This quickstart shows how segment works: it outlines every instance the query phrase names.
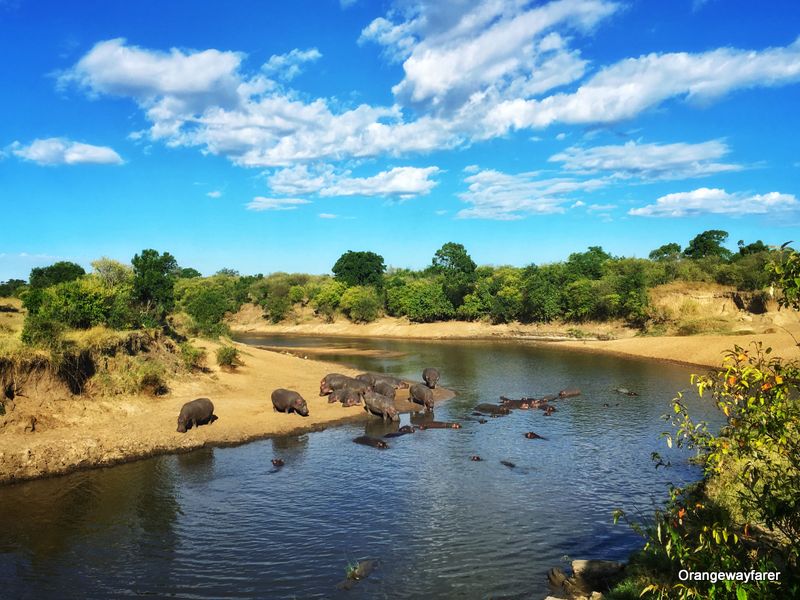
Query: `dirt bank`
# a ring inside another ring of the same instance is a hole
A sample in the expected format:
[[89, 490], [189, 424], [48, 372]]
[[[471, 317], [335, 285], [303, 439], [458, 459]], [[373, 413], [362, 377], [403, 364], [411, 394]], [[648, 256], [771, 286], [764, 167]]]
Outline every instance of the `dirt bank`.
[[[46, 402], [48, 413], [31, 426], [30, 419], [10, 419], [8, 425], [0, 429], [0, 484], [66, 473], [77, 469], [105, 466], [160, 454], [187, 451], [208, 445], [233, 445], [270, 436], [322, 429], [335, 423], [369, 418], [361, 406], [345, 408], [318, 395], [320, 378], [329, 372], [356, 373], [334, 364], [240, 345], [244, 364], [231, 372], [212, 366], [209, 373], [186, 376], [171, 383], [171, 392], [165, 397], [129, 396], [98, 397], [76, 396]], [[181, 406], [187, 401], [205, 395], [213, 400], [218, 420], [212, 424], [193, 429], [184, 434], [176, 432], [176, 420]], [[297, 390], [306, 398], [310, 409], [309, 417], [274, 412], [270, 400], [271, 391], [280, 387]], [[25, 403], [34, 399], [15, 398], [15, 410], [25, 411]], [[438, 401], [453, 396], [446, 390], [436, 390]], [[215, 345], [209, 342], [198, 342], [212, 356]], [[405, 398], [408, 391], [400, 390], [397, 398]]]

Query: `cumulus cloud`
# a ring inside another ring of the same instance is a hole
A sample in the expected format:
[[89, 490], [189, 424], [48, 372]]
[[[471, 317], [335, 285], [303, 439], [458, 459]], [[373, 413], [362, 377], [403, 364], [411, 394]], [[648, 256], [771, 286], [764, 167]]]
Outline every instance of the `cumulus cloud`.
[[679, 179], [705, 176], [725, 172], [740, 170], [742, 166], [716, 161], [729, 153], [729, 148], [724, 142], [714, 140], [697, 144], [681, 143], [666, 144], [629, 142], [622, 145], [597, 146], [589, 148], [571, 147], [550, 157], [548, 161], [563, 163], [563, 168], [572, 172], [586, 174], [602, 172], [611, 172], [615, 177], [622, 178], [635, 177], [648, 180], [667, 179]]
[[27, 146], [15, 141], [10, 147], [12, 153], [21, 158], [43, 165], [51, 166], [56, 165], [101, 164], [108, 164], [119, 165], [124, 162], [118, 153], [109, 147], [92, 145], [73, 141], [63, 138], [49, 138], [45, 139], [36, 139]]
[[[459, 194], [459, 199], [471, 206], [458, 212], [457, 218], [477, 218], [497, 220], [517, 220], [529, 215], [541, 215], [565, 212], [565, 203], [572, 202], [570, 195], [576, 192], [588, 192], [604, 186], [607, 182], [597, 179], [592, 179], [581, 181], [568, 178], [541, 177], [540, 173], [534, 172], [509, 174], [493, 170], [482, 170], [465, 178], [469, 190]], [[573, 206], [580, 205], [576, 201]]]
[[278, 198], [258, 196], [253, 198], [253, 200], [246, 205], [246, 209], [254, 211], [281, 210], [295, 210], [301, 205], [312, 203], [308, 200], [297, 198]]
[[586, 63], [577, 52], [568, 48], [565, 39], [553, 29], [560, 26], [566, 30], [587, 31], [616, 10], [616, 4], [602, 0], [557, 0], [534, 8], [518, 0], [500, 0], [446, 3], [428, 0], [405, 4], [403, 12], [397, 10], [372, 22], [362, 31], [361, 41], [373, 41], [384, 46], [389, 57], [397, 61], [403, 60], [404, 79], [392, 89], [401, 101], [430, 107], [450, 109], [460, 106], [471, 94], [493, 88], [503, 93], [528, 97], [574, 81], [583, 75]]
[[313, 62], [321, 58], [322, 54], [315, 48], [311, 48], [307, 50], [292, 49], [289, 53], [278, 55], [274, 55], [262, 66], [262, 70], [268, 75], [289, 81], [294, 78], [302, 72], [302, 64], [309, 62]]
[[430, 178], [440, 172], [439, 167], [396, 167], [369, 177], [352, 177], [350, 171], [338, 172], [330, 165], [321, 165], [314, 167], [303, 164], [279, 170], [270, 176], [267, 181], [272, 191], [282, 194], [297, 195], [317, 194], [324, 197], [339, 196], [388, 196], [406, 199], [427, 194], [438, 184]]
[[794, 195], [775, 192], [763, 194], [750, 194], [744, 193], [732, 194], [718, 188], [700, 188], [692, 191], [668, 194], [657, 199], [655, 204], [629, 210], [628, 214], [636, 216], [657, 217], [681, 217], [705, 214], [721, 214], [735, 216], [774, 213], [800, 210], [800, 202]]
[[681, 53], [653, 54], [623, 60], [601, 70], [572, 93], [560, 93], [538, 100], [515, 99], [503, 101], [493, 108], [486, 118], [495, 135], [506, 132], [510, 128], [545, 127], [556, 122], [576, 124], [613, 122], [631, 118], [646, 110], [674, 97], [695, 101], [712, 101], [736, 89], [762, 86], [769, 87], [800, 81], [800, 38], [791, 45], [759, 51], [724, 48], [698, 54]]
[[206, 195], [209, 197], [216, 199], [221, 197], [223, 193], [219, 190], [214, 190], [209, 192]]

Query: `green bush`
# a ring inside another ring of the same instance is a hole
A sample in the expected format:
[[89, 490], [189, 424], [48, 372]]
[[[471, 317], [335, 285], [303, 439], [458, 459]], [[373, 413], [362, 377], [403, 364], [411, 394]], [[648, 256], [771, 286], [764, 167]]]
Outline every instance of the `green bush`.
[[143, 362], [137, 371], [138, 391], [158, 396], [167, 394], [169, 390], [166, 377], [166, 370], [163, 364], [155, 361], [148, 360]]
[[31, 288], [43, 289], [57, 284], [72, 281], [86, 274], [84, 270], [80, 265], [67, 261], [59, 261], [48, 267], [40, 267], [32, 269], [29, 279], [29, 284]]
[[239, 351], [235, 346], [223, 345], [216, 350], [216, 360], [218, 365], [222, 367], [234, 368], [241, 365], [240, 355]]
[[441, 284], [434, 280], [418, 280], [411, 282], [407, 285], [394, 288], [388, 291], [387, 300], [393, 314], [407, 316], [412, 322], [431, 322], [451, 318], [455, 313], [453, 306], [447, 298]]
[[343, 294], [347, 287], [339, 281], [329, 280], [322, 284], [312, 303], [315, 311], [329, 322], [333, 320], [336, 311], [339, 307]]
[[302, 302], [305, 298], [305, 290], [303, 286], [299, 285], [295, 285], [290, 287], [288, 293], [288, 300], [291, 305], [297, 304]]
[[196, 347], [187, 341], [180, 344], [180, 354], [186, 368], [189, 369], [201, 369], [205, 366], [206, 353], [204, 349]]
[[31, 346], [37, 346], [54, 349], [60, 347], [63, 343], [63, 335], [65, 331], [65, 326], [60, 322], [44, 318], [37, 315], [28, 315], [25, 320], [21, 335], [21, 339], [24, 344]]
[[340, 308], [351, 321], [358, 323], [365, 323], [373, 321], [378, 317], [381, 306], [380, 300], [374, 288], [366, 286], [358, 286], [349, 288], [341, 295]]

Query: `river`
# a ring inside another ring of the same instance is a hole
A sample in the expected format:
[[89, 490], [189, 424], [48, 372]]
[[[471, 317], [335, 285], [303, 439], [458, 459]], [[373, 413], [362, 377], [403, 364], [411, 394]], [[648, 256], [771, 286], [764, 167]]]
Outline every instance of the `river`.
[[[668, 481], [679, 485], [700, 476], [685, 453], [667, 449], [660, 436], [670, 400], [682, 389], [694, 416], [713, 418], [710, 399], [699, 399], [690, 390], [689, 367], [573, 351], [551, 345], [516, 342], [360, 340], [250, 336], [241, 339], [252, 344], [334, 348], [327, 358], [359, 369], [383, 371], [418, 380], [423, 366], [439, 366], [443, 384], [458, 394], [435, 409], [436, 419], [462, 421], [462, 430], [424, 430], [391, 440], [387, 451], [352, 444], [351, 439], [366, 432], [377, 437], [388, 431], [377, 419], [298, 436], [266, 440], [232, 448], [206, 449], [0, 488], [0, 578], [3, 598], [108, 598], [144, 596], [202, 599], [243, 598], [543, 598], [547, 593], [546, 571], [573, 558], [624, 559], [644, 542], [626, 525], [611, 522], [614, 508], [647, 517], [666, 497]], [[556, 403], [558, 411], [548, 418], [540, 411], [518, 411], [482, 424], [469, 415], [476, 404], [511, 397], [544, 395], [574, 385], [583, 395]], [[380, 560], [378, 570], [347, 592], [335, 589], [347, 566], [365, 557]], [[656, 469], [650, 457], [657, 450], [672, 462], [669, 469]], [[620, 386], [638, 391], [639, 397], [622, 396], [612, 390]], [[281, 457], [286, 466], [276, 471], [269, 459]], [[526, 431], [537, 431], [545, 440], [526, 440]], [[352, 349], [374, 351], [354, 355]]]

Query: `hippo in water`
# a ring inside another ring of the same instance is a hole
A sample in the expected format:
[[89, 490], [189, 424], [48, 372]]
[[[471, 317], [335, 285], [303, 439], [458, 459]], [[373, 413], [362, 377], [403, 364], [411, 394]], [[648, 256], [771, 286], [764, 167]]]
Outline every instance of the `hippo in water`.
[[382, 417], [384, 421], [399, 421], [399, 415], [394, 403], [391, 399], [371, 391], [364, 396], [364, 410], [376, 416]]
[[409, 400], [412, 402], [423, 405], [426, 411], [433, 411], [434, 405], [433, 393], [426, 385], [420, 384], [414, 384], [409, 389]]
[[435, 368], [429, 368], [431, 367], [423, 369], [422, 377], [427, 387], [431, 389], [435, 389], [438, 382], [440, 378], [440, 372]]
[[177, 420], [177, 432], [185, 433], [189, 428], [212, 422], [217, 418], [213, 415], [214, 407], [210, 399], [206, 398], [198, 398], [189, 402], [185, 403], [182, 407]]
[[382, 440], [375, 438], [371, 437], [364, 435], [366, 436], [360, 436], [353, 439], [353, 442], [360, 444], [369, 446], [381, 449], [385, 449], [389, 447], [387, 443]]
[[423, 423], [418, 426], [420, 430], [433, 429], [458, 429], [462, 428], [461, 424], [455, 422], [433, 421], [430, 421]]
[[559, 392], [558, 395], [559, 398], [567, 398], [579, 396], [581, 395], [581, 391], [576, 388], [568, 388]]
[[309, 416], [309, 411], [306, 402], [298, 392], [280, 388], [273, 391], [271, 397], [273, 405], [274, 411], [288, 413], [294, 412], [305, 417]]
[[392, 438], [415, 433], [415, 428], [409, 425], [401, 426], [396, 432], [391, 432], [384, 435], [384, 438]]
[[481, 403], [475, 407], [475, 411], [483, 414], [502, 415], [507, 415], [510, 413], [510, 409], [505, 406], [499, 406], [487, 403]]
[[394, 401], [396, 394], [396, 388], [385, 381], [379, 380], [374, 383], [373, 388], [375, 392], [390, 398]]

